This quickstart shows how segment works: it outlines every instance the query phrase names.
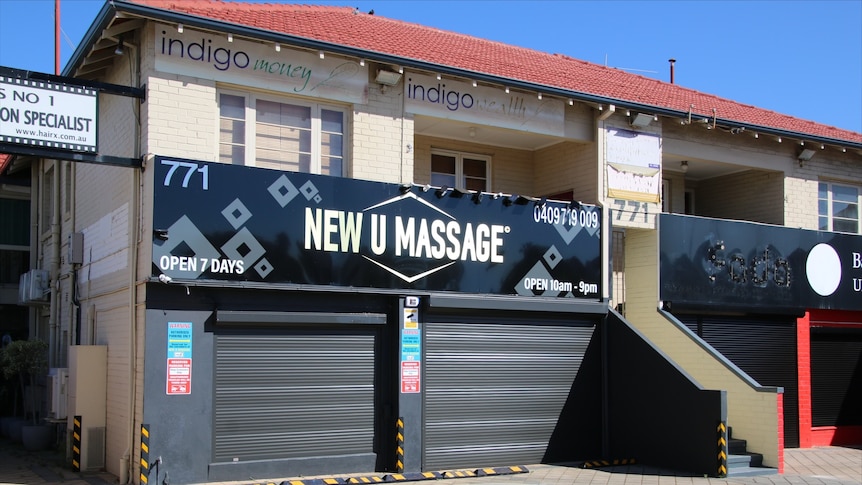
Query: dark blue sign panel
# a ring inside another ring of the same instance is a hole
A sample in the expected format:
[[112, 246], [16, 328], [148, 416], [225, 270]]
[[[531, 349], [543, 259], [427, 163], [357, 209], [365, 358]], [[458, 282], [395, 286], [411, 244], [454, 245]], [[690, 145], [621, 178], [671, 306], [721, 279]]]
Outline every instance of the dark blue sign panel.
[[721, 310], [728, 307], [755, 308], [768, 311], [817, 309], [862, 310], [862, 236], [669, 214], [661, 214], [660, 219], [660, 297], [662, 301]]
[[153, 275], [163, 280], [217, 280], [461, 292], [466, 293], [598, 299], [602, 296], [601, 233], [602, 210], [598, 207], [499, 195], [465, 193], [449, 189], [399, 185], [214, 163], [155, 157]]

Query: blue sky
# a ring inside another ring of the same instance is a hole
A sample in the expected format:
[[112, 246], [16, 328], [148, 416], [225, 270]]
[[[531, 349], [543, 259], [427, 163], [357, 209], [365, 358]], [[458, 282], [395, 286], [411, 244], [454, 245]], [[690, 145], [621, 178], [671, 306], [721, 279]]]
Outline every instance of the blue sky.
[[[668, 1], [533, 1], [361, 0], [297, 2], [292, 3], [347, 5], [379, 15], [552, 53], [558, 53], [665, 81], [669, 81], [669, 58], [675, 58], [675, 81], [677, 85], [805, 119], [862, 133], [862, 0]], [[54, 0], [0, 0], [0, 66], [54, 73]], [[61, 66], [64, 66], [105, 1], [101, 0], [61, 0]]]

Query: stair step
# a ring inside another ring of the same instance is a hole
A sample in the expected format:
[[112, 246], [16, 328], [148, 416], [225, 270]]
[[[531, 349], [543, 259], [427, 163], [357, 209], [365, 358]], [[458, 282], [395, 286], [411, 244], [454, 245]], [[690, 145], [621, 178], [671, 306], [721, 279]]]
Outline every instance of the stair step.
[[777, 469], [767, 467], [763, 467], [763, 455], [758, 453], [749, 453], [747, 450], [747, 441], [743, 439], [732, 438], [732, 428], [728, 426], [728, 437], [727, 476], [739, 477], [746, 476], [756, 476], [777, 474]]
[[727, 458], [727, 463], [728, 467], [741, 466], [762, 467], [763, 457], [761, 454], [753, 453], [744, 453], [740, 454], [729, 454]]
[[729, 454], [727, 457], [727, 464], [729, 468], [735, 466], [750, 466], [751, 462], [751, 456], [746, 454]]
[[728, 439], [728, 454], [742, 454], [746, 453], [747, 445], [747, 441], [740, 439]]
[[776, 468], [760, 467], [738, 467], [728, 468], [727, 477], [738, 477], [753, 476], [774, 475], [778, 474], [778, 470]]

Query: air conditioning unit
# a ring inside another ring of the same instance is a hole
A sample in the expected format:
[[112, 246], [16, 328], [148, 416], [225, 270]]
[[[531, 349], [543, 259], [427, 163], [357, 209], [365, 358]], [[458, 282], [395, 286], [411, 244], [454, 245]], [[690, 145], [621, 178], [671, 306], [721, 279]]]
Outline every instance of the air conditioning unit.
[[68, 368], [50, 368], [47, 381], [48, 401], [50, 407], [49, 412], [51, 417], [58, 420], [66, 419], [67, 415], [67, 394], [68, 372]]
[[19, 281], [19, 294], [18, 305], [35, 306], [48, 304], [49, 300], [50, 288], [49, 272], [45, 270], [33, 269], [21, 275]]

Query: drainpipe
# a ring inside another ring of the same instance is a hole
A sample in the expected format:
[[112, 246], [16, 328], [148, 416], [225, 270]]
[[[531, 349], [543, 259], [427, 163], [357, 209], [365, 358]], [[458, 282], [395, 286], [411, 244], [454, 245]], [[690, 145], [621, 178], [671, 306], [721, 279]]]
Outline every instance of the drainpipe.
[[[130, 327], [129, 338], [129, 373], [128, 444], [126, 450], [121, 458], [119, 483], [129, 484], [134, 483], [132, 471], [133, 455], [136, 443], [136, 407], [137, 385], [137, 270], [141, 220], [138, 220], [140, 216], [141, 179], [140, 175], [142, 170], [131, 169], [129, 193], [129, 211], [128, 226], [129, 248], [128, 260], [129, 274], [128, 288], [129, 298], [128, 302]], [[140, 70], [139, 50], [135, 44], [123, 46], [128, 48], [128, 61], [130, 65], [130, 85], [139, 86]], [[132, 98], [132, 108], [135, 113], [134, 154], [138, 155], [141, 151], [140, 108], [140, 99]]]
[[[41, 241], [41, 234], [43, 231], [41, 224], [41, 209], [39, 201], [43, 200], [44, 185], [43, 170], [45, 161], [43, 159], [36, 163], [30, 164], [31, 180], [36, 181], [34, 186], [31, 187], [30, 198], [30, 251], [29, 264], [27, 270], [37, 269], [39, 261], [43, 259], [45, 248]], [[34, 336], [38, 336], [38, 310], [32, 308], [28, 313], [27, 327], [28, 331], [28, 338]]]
[[[75, 309], [74, 315], [70, 315], [70, 328], [68, 345], [81, 345], [81, 333], [82, 325], [81, 321], [82, 315], [81, 303], [79, 299], [77, 284], [78, 284], [78, 273], [79, 265], [71, 264], [71, 300]], [[69, 161], [70, 165], [70, 176], [71, 180], [70, 189], [70, 232], [76, 232], [76, 190], [77, 186], [76, 181], [76, 165]]]
[[[400, 171], [399, 184], [409, 183], [405, 179], [405, 169], [404, 165], [405, 161], [405, 157], [404, 153], [406, 148], [405, 143], [406, 140], [405, 135], [405, 125], [406, 103], [405, 96], [401, 95], [401, 99], [400, 134], [400, 144], [399, 148], [400, 160]], [[411, 165], [411, 171], [409, 175], [410, 181], [413, 182], [413, 171]]]
[[[130, 244], [129, 253], [129, 266], [130, 270], [129, 285], [129, 316], [130, 326], [129, 353], [129, 441], [128, 448], [122, 459], [121, 470], [125, 469], [127, 474], [125, 483], [133, 483], [131, 470], [132, 456], [135, 446], [136, 419], [137, 373], [137, 334], [138, 328], [137, 323], [137, 273], [139, 238], [139, 219], [140, 171], [135, 169], [131, 169], [130, 198], [129, 231]], [[137, 147], [135, 153], [139, 153]]]
[[49, 278], [51, 291], [50, 314], [49, 347], [50, 351], [49, 360], [49, 367], [56, 367], [58, 356], [58, 349], [60, 321], [59, 309], [60, 305], [60, 258], [61, 248], [60, 227], [61, 211], [60, 207], [61, 201], [59, 180], [62, 173], [61, 160], [53, 160], [53, 177], [51, 191], [53, 192], [51, 212], [52, 212], [51, 229], [52, 258]]

